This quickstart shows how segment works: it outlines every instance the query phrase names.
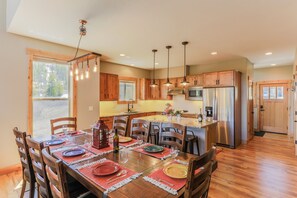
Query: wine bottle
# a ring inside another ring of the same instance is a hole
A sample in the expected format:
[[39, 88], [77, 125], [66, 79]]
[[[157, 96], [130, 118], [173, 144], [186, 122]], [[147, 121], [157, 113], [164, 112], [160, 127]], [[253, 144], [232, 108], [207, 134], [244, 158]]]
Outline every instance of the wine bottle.
[[200, 107], [200, 113], [198, 115], [198, 122], [202, 122], [203, 121], [203, 117], [202, 112]]
[[115, 134], [113, 138], [113, 151], [114, 153], [118, 153], [119, 151], [119, 137], [117, 129], [115, 129]]

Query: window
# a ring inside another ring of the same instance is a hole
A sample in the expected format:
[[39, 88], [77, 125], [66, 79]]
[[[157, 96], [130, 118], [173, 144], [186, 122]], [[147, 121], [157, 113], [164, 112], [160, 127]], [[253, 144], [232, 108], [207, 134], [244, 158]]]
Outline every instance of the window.
[[263, 87], [263, 99], [269, 99], [269, 87]]
[[45, 136], [51, 134], [50, 124], [50, 120], [54, 118], [70, 116], [70, 110], [71, 112], [70, 103], [70, 85], [69, 68], [67, 64], [53, 62], [33, 61], [32, 70], [33, 75], [32, 82], [32, 109], [33, 131], [34, 136]]
[[263, 87], [263, 99], [269, 100], [268, 99], [272, 100], [277, 99], [284, 99], [284, 88], [283, 86], [279, 86], [275, 87], [275, 86], [270, 87], [266, 86], [268, 87]]
[[276, 87], [270, 87], [270, 99], [276, 99]]
[[284, 99], [284, 87], [277, 87], [277, 99]]
[[125, 77], [119, 77], [119, 97], [118, 101], [121, 103], [122, 102], [127, 102], [131, 100], [136, 101], [137, 97], [136, 91], [137, 87], [137, 79]]

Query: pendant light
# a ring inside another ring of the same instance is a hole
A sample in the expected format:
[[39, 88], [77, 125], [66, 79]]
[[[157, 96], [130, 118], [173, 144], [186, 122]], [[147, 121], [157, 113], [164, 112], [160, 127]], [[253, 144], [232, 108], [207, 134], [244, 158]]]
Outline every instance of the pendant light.
[[157, 86], [157, 84], [155, 82], [155, 54], [157, 51], [158, 50], [154, 49], [151, 51], [154, 53], [153, 58], [154, 56], [153, 63], [153, 78], [151, 83], [150, 86], [151, 87], [153, 88]]
[[184, 86], [186, 86], [188, 83], [189, 85], [189, 83], [186, 78], [186, 46], [188, 43], [189, 42], [186, 41], [182, 42], [182, 45], [184, 45], [184, 74], [183, 81], [180, 83]]
[[166, 47], [168, 50], [168, 58], [167, 73], [167, 80], [165, 84], [163, 85], [166, 85], [168, 88], [171, 84], [172, 86], [172, 84], [169, 79], [169, 52], [172, 47], [173, 46], [166, 46]]

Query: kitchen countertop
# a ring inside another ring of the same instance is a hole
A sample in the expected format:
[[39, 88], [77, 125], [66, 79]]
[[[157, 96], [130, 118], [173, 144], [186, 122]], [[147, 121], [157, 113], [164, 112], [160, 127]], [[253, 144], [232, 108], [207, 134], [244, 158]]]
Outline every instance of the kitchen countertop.
[[117, 112], [108, 113], [104, 113], [100, 114], [100, 117], [105, 117], [120, 116], [135, 115], [135, 114], [148, 113], [157, 112], [157, 113], [160, 111], [138, 111], [130, 113], [126, 112], [121, 112], [115, 113]]
[[135, 118], [133, 119], [141, 119], [146, 120], [150, 122], [170, 123], [174, 123], [181, 124], [188, 127], [199, 128], [204, 128], [210, 125], [216, 124], [218, 122], [214, 120], [212, 121], [208, 121], [204, 120], [202, 123], [198, 122], [198, 119], [194, 118], [185, 118], [181, 117], [179, 121], [176, 118], [172, 117], [171, 121], [167, 116], [163, 115], [154, 115], [152, 116], [147, 116]]

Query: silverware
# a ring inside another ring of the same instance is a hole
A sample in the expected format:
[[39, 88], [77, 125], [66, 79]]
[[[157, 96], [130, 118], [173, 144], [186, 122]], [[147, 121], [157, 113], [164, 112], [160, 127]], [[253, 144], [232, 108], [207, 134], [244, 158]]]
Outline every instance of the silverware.
[[172, 187], [175, 185], [163, 179], [161, 179], [157, 177], [155, 178], [160, 182], [166, 183], [167, 184], [171, 186]]
[[123, 174], [127, 174], [127, 170], [121, 170], [121, 171], [112, 177], [108, 179], [107, 178], [107, 182], [113, 179], [122, 175]]
[[127, 174], [128, 173], [124, 174], [109, 181], [106, 183], [108, 184], [117, 180], [126, 176]]

